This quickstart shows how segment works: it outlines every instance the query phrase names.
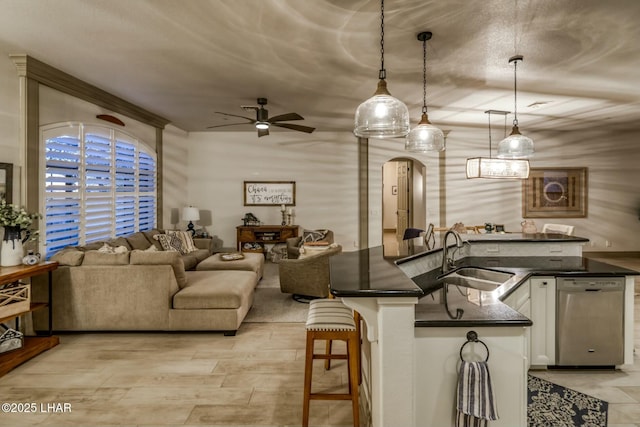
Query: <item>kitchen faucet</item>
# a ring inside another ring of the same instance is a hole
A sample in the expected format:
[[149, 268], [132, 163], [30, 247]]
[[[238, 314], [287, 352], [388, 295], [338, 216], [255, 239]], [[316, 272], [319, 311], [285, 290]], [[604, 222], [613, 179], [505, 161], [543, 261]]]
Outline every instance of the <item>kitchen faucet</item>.
[[451, 234], [455, 237], [456, 248], [463, 248], [463, 242], [459, 233], [451, 229], [447, 230], [444, 236], [442, 245], [443, 249], [442, 256], [442, 266], [441, 270], [443, 275], [454, 268], [454, 256], [449, 257], [449, 249], [447, 243], [448, 238]]

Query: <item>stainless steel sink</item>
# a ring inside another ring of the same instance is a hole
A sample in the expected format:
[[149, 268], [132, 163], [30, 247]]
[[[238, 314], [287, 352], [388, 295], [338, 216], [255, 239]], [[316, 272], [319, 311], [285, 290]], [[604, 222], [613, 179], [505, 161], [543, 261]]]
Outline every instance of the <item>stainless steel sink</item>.
[[459, 269], [455, 271], [455, 274], [461, 276], [477, 279], [490, 281], [494, 282], [503, 283], [510, 279], [515, 274], [509, 273], [496, 271], [473, 267], [465, 267]]
[[452, 271], [438, 278], [438, 282], [444, 284], [467, 287], [483, 291], [493, 291], [515, 275], [512, 273], [501, 272], [474, 267], [463, 267]]
[[[453, 286], [458, 287], [460, 294], [466, 297], [467, 301], [480, 306], [495, 299], [494, 291], [514, 276], [514, 273], [510, 273], [495, 271], [477, 267], [464, 267], [451, 271], [438, 277], [437, 282], [442, 285], [442, 296], [446, 311], [451, 319], [461, 319], [464, 314], [464, 310], [457, 307], [454, 314], [450, 311], [448, 299], [449, 286]], [[459, 287], [468, 288], [463, 292]]]

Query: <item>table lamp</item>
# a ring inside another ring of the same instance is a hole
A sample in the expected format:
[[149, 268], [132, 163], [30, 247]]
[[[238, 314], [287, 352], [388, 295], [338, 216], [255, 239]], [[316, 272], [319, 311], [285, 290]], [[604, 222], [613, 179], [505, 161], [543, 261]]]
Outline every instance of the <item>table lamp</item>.
[[195, 207], [190, 206], [188, 207], [184, 207], [182, 211], [182, 219], [185, 221], [189, 221], [187, 231], [191, 232], [192, 235], [195, 235], [195, 231], [193, 221], [198, 221], [200, 218], [199, 209]]

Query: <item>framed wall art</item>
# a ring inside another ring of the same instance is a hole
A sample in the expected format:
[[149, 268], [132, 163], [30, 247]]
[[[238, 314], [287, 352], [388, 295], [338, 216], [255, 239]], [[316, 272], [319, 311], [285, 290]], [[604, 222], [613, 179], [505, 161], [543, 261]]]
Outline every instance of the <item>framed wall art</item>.
[[0, 199], [5, 199], [8, 204], [13, 202], [12, 196], [13, 184], [13, 164], [9, 163], [0, 163]]
[[587, 216], [587, 168], [531, 168], [529, 178], [523, 181], [522, 194], [523, 205], [522, 212], [524, 218], [579, 218]]
[[295, 206], [295, 181], [244, 181], [244, 206], [271, 206], [280, 205]]

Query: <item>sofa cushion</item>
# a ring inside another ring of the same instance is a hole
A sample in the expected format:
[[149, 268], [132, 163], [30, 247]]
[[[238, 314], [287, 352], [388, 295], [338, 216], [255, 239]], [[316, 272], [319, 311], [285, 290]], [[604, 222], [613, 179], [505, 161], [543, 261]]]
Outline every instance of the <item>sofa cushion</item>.
[[160, 251], [150, 252], [142, 250], [131, 250], [130, 264], [135, 265], [171, 265], [179, 287], [182, 288], [187, 284], [187, 279], [185, 273], [185, 269], [183, 261], [179, 253], [172, 251]]
[[105, 242], [101, 241], [98, 241], [94, 242], [90, 242], [83, 246], [79, 246], [78, 249], [85, 251], [96, 250], [103, 246]]
[[198, 263], [206, 259], [210, 256], [209, 250], [207, 249], [198, 249], [198, 250], [191, 253], [189, 255], [195, 256], [198, 262]]
[[182, 261], [183, 261], [185, 270], [191, 270], [195, 269], [198, 264], [198, 261], [195, 255], [191, 254], [187, 254], [185, 255], [181, 255]]
[[82, 264], [85, 252], [82, 251], [75, 248], [65, 248], [55, 253], [50, 259], [52, 261], [56, 261], [62, 266], [78, 266]]
[[129, 265], [129, 256], [130, 252], [115, 253], [101, 252], [97, 250], [91, 250], [85, 252], [83, 261], [82, 265]]
[[149, 246], [149, 242], [142, 231], [138, 231], [138, 232], [126, 237], [127, 241], [131, 247], [131, 249], [147, 249]]
[[258, 279], [255, 273], [250, 271], [189, 271], [188, 276], [188, 284], [173, 296], [173, 309], [235, 309], [248, 304]]
[[149, 242], [157, 248], [158, 250], [162, 250], [162, 247], [159, 241], [154, 238], [154, 236], [158, 234], [163, 234], [157, 229], [153, 229], [148, 231], [143, 231], [143, 233]]
[[125, 237], [117, 237], [119, 238], [112, 239], [107, 242], [110, 246], [117, 247], [123, 246], [127, 248], [127, 250], [131, 250], [132, 249], [129, 243]]

